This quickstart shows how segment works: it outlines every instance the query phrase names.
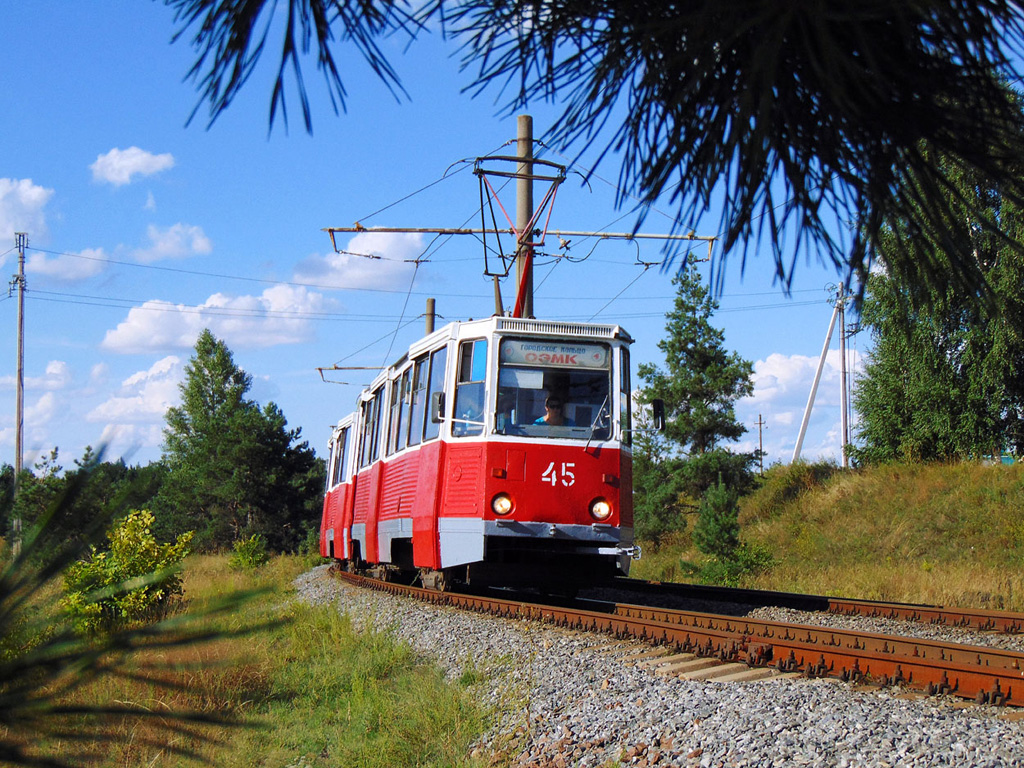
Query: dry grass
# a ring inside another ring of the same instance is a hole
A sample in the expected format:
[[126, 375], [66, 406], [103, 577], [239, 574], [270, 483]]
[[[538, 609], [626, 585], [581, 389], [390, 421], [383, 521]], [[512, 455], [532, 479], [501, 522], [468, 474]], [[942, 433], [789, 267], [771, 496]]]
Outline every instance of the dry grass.
[[[229, 571], [225, 557], [192, 557], [185, 563], [185, 592], [190, 612], [210, 607], [226, 593], [263, 587], [268, 592], [228, 613], [206, 619], [210, 628], [228, 632], [263, 625], [258, 631], [167, 649], [153, 649], [122, 661], [119, 674], [94, 679], [60, 701], [64, 706], [131, 706], [133, 715], [67, 716], [58, 724], [64, 734], [45, 737], [28, 731], [20, 736], [34, 754], [56, 756], [70, 764], [108, 767], [217, 766], [318, 766], [469, 765], [464, 756], [470, 741], [483, 728], [480, 714], [471, 706], [463, 690], [446, 685], [439, 675], [385, 635], [359, 635], [333, 607], [310, 608], [290, 601], [292, 579], [309, 566], [299, 558], [276, 558], [255, 573]], [[170, 716], [185, 711], [216, 718], [219, 722], [185, 722]]]
[[[202, 620], [205, 628], [222, 631], [228, 636], [206, 642], [143, 651], [126, 658], [111, 659], [112, 672], [93, 679], [57, 701], [63, 707], [104, 707], [131, 708], [132, 714], [100, 715], [67, 715], [50, 724], [64, 733], [53, 739], [40, 739], [37, 733], [23, 733], [25, 745], [35, 755], [53, 755], [72, 764], [119, 766], [188, 764], [200, 756], [210, 757], [234, 730], [225, 723], [241, 723], [272, 691], [272, 661], [261, 647], [269, 641], [259, 633], [237, 637], [237, 630], [267, 621], [262, 607], [244, 604], [235, 612]], [[297, 569], [284, 558], [278, 571], [255, 577], [235, 574], [225, 569], [223, 557], [195, 557], [186, 562], [184, 577], [187, 600], [181, 611], [201, 613], [224, 594], [280, 584], [288, 574], [280, 572], [280, 567]], [[189, 713], [197, 719], [191, 722], [170, 716], [174, 713]]]

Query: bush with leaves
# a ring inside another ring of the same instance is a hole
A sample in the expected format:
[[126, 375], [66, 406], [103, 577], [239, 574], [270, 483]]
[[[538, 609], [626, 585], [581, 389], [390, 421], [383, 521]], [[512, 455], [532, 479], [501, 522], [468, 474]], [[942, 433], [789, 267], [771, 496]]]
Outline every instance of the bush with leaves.
[[257, 533], [246, 539], [240, 539], [233, 544], [233, 552], [228, 561], [229, 567], [234, 570], [255, 570], [268, 562], [269, 558], [266, 542], [262, 535]]
[[66, 596], [63, 603], [79, 631], [88, 634], [104, 633], [121, 627], [137, 625], [159, 620], [165, 616], [175, 597], [183, 594], [181, 579], [176, 568], [188, 553], [193, 534], [189, 532], [179, 535], [174, 543], [160, 544], [150, 531], [154, 518], [148, 510], [137, 510], [132, 512], [108, 533], [109, 549], [102, 551], [93, 546], [89, 557], [70, 565], [64, 574]]
[[739, 533], [737, 494], [720, 480], [717, 484], [708, 489], [702, 500], [693, 534], [694, 543], [700, 552], [722, 559], [730, 559], [740, 546]]
[[[111, 507], [95, 518], [81, 515], [79, 504], [93, 471], [102, 461], [102, 450], [78, 472], [68, 473], [60, 493], [32, 526], [26, 527], [20, 554], [6, 554], [0, 567], [0, 765], [50, 766], [60, 768], [81, 764], [68, 756], [46, 753], [46, 745], [68, 745], [83, 738], [83, 733], [69, 728], [68, 716], [90, 718], [88, 736], [102, 743], [111, 737], [92, 729], [106, 717], [130, 723], [148, 722], [162, 734], [161, 745], [175, 754], [184, 754], [174, 743], [185, 724], [203, 722], [226, 726], [238, 724], [235, 718], [215, 712], [186, 710], [176, 706], [155, 710], [128, 701], [69, 701], [85, 683], [106, 676], [129, 675], [160, 690], [170, 668], [159, 663], [148, 667], [128, 666], [130, 658], [139, 651], [161, 653], [162, 649], [180, 649], [195, 643], [240, 636], [260, 627], [248, 623], [229, 629], [210, 625], [219, 616], [235, 616], [246, 601], [260, 597], [263, 591], [235, 592], [201, 609], [171, 617], [157, 624], [116, 625], [110, 632], [92, 636], [82, 635], [51, 597], [67, 569], [88, 556], [92, 547], [109, 538], [110, 522], [117, 518]], [[108, 593], [125, 592], [144, 583], [152, 584], [167, 574], [155, 574], [112, 586]], [[0, 519], [10, 519], [13, 502], [10, 494], [0, 493]], [[121, 496], [136, 499], [145, 489]], [[67, 531], [76, 530], [77, 536], [69, 537]]]
[[718, 585], [730, 587], [741, 587], [747, 577], [756, 575], [770, 570], [775, 561], [768, 549], [762, 546], [742, 543], [727, 557], [713, 556], [695, 571], [699, 583], [709, 585]]

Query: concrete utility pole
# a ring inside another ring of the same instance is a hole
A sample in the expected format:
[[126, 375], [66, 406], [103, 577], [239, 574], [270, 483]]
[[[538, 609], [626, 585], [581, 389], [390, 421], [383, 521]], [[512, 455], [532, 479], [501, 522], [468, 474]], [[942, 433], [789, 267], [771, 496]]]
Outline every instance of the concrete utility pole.
[[[800, 428], [792, 459], [793, 463], [799, 459], [803, 443], [824, 365], [837, 319], [844, 316], [845, 304], [848, 298], [843, 287], [838, 287], [836, 295], [834, 309], [829, 326]], [[841, 323], [840, 329], [841, 367], [841, 396], [842, 416], [841, 420], [842, 442], [842, 467], [848, 467], [847, 449], [848, 435], [846, 393], [846, 373], [844, 327]]]
[[532, 115], [519, 115], [517, 121], [517, 152], [520, 162], [518, 167], [516, 221], [516, 229], [519, 234], [516, 262], [516, 273], [518, 289], [516, 310], [512, 316], [525, 317], [533, 317], [533, 256], [531, 222], [534, 215], [533, 190], [533, 126]]
[[[18, 252], [18, 273], [12, 282], [18, 286], [17, 332], [16, 417], [15, 434], [15, 461], [14, 492], [17, 496], [20, 474], [23, 468], [24, 376], [24, 330], [25, 250], [28, 234], [19, 232], [14, 234]], [[12, 552], [16, 558], [21, 551], [21, 532], [22, 520], [16, 515], [13, 520], [13, 539]]]
[[849, 438], [848, 409], [847, 366], [846, 355], [846, 337], [845, 308], [846, 298], [843, 288], [840, 288], [837, 300], [837, 305], [839, 312], [841, 377], [840, 382], [841, 422], [841, 444], [842, 468], [848, 468], [849, 464], [848, 450]]

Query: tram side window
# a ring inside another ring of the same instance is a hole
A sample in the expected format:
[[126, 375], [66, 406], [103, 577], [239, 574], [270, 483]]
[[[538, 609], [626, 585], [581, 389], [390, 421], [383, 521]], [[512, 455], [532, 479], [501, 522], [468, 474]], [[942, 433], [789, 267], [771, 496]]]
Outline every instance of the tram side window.
[[411, 382], [410, 403], [410, 415], [407, 420], [408, 428], [408, 446], [417, 445], [421, 442], [425, 409], [428, 365], [426, 357], [416, 360]]
[[630, 372], [630, 362], [629, 351], [623, 347], [621, 351], [620, 372], [620, 392], [619, 396], [620, 408], [620, 421], [623, 442], [627, 445], [632, 445], [632, 424], [631, 401]]
[[334, 462], [331, 483], [332, 487], [344, 482], [347, 478], [346, 468], [348, 455], [348, 444], [349, 428], [345, 428], [339, 432], [334, 445], [333, 456]]
[[[429, 388], [427, 403], [432, 403], [434, 399], [434, 394], [439, 392], [443, 393], [445, 388], [445, 380], [447, 353], [447, 346], [433, 352], [430, 357]], [[424, 440], [429, 440], [438, 437], [440, 424], [429, 419], [429, 408], [425, 408], [424, 427]]]
[[407, 404], [410, 371], [407, 369], [401, 377], [392, 382], [391, 399], [391, 407], [387, 453], [389, 455], [405, 447], [405, 443], [403, 439], [403, 414], [407, 415]]
[[360, 464], [361, 468], [367, 466], [376, 459], [379, 440], [381, 415], [380, 413], [381, 391], [377, 390], [372, 400], [363, 403], [362, 408], [363, 413]]
[[339, 458], [338, 452], [338, 448], [333, 438], [329, 445], [330, 455], [330, 462], [328, 469], [326, 480], [326, 491], [329, 491], [333, 486], [337, 484], [336, 475], [337, 475]]
[[469, 436], [483, 434], [483, 414], [487, 360], [487, 339], [470, 340], [460, 343], [459, 364], [452, 432], [453, 436]]
[[410, 367], [403, 374], [401, 384], [401, 401], [402, 401], [400, 422], [396, 430], [397, 434], [396, 443], [397, 450], [401, 450], [408, 446], [409, 427], [412, 399], [411, 385], [414, 368]]
[[380, 441], [382, 423], [384, 420], [384, 391], [382, 386], [375, 394], [373, 401], [374, 406], [373, 411], [373, 434], [371, 451], [370, 456], [370, 463], [376, 460], [379, 455]]
[[360, 419], [358, 466], [363, 468], [369, 463], [368, 458], [372, 441], [372, 409], [373, 401], [366, 401], [361, 404], [360, 409], [361, 414]]

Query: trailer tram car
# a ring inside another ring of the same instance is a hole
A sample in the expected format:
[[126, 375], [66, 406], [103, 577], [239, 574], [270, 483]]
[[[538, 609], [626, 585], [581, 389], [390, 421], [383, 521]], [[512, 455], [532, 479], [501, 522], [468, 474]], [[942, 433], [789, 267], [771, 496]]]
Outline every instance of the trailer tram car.
[[320, 536], [320, 554], [381, 577], [419, 579], [426, 586], [442, 590], [457, 582], [475, 585], [579, 587], [627, 574], [631, 558], [639, 554], [633, 545], [629, 335], [617, 325], [580, 324], [496, 316], [485, 320], [453, 322], [421, 339], [359, 395], [356, 411], [336, 424], [330, 444], [330, 461]]

